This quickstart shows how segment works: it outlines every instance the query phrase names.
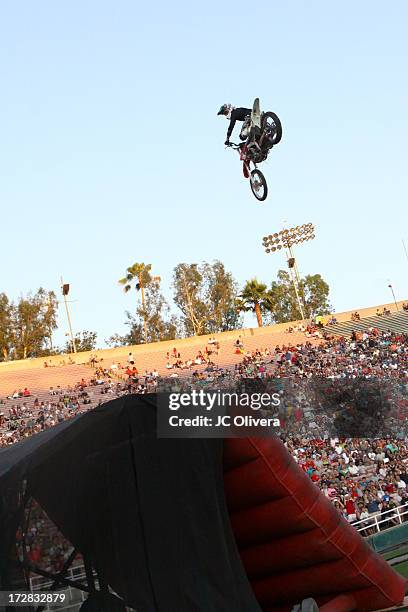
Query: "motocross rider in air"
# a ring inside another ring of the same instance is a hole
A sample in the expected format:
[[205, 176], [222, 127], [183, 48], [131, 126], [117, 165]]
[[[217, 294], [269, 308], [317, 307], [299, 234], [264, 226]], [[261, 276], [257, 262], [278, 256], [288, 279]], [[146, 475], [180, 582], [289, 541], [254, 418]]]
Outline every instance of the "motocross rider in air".
[[230, 104], [223, 104], [218, 111], [217, 115], [222, 115], [230, 120], [229, 126], [227, 132], [227, 138], [224, 144], [227, 146], [231, 145], [229, 140], [236, 123], [236, 121], [240, 121], [244, 122], [240, 135], [241, 140], [246, 140], [249, 134], [249, 128], [251, 113], [251, 109], [240, 107], [236, 108]]

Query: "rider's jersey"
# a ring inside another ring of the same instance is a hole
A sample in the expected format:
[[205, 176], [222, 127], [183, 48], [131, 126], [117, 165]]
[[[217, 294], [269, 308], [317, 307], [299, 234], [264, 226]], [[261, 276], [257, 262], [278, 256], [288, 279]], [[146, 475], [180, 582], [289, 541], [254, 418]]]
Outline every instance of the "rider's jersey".
[[234, 128], [236, 121], [244, 121], [247, 116], [251, 114], [251, 110], [246, 108], [241, 107], [233, 110], [231, 114], [230, 122], [227, 133], [227, 139], [228, 141], [230, 137]]

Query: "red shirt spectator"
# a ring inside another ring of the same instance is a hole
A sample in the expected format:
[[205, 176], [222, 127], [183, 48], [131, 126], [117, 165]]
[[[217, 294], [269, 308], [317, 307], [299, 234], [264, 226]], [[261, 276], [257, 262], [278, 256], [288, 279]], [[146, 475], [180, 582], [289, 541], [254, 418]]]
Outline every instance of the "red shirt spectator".
[[28, 553], [28, 557], [31, 562], [36, 565], [40, 562], [42, 554], [41, 548], [39, 544], [32, 544], [31, 549]]
[[346, 511], [348, 515], [355, 514], [356, 512], [355, 504], [353, 500], [350, 498], [346, 500], [345, 505]]
[[299, 407], [297, 407], [294, 412], [294, 416], [296, 421], [297, 422], [301, 421], [303, 416], [303, 412], [301, 408]]

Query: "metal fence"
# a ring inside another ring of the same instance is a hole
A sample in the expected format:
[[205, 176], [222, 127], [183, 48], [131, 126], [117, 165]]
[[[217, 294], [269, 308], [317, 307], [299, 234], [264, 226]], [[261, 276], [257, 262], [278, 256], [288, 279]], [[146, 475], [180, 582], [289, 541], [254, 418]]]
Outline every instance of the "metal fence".
[[[352, 523], [353, 526], [360, 532], [375, 530], [376, 532], [380, 532], [382, 530], [402, 523], [408, 520], [408, 503], [390, 509], [384, 512], [380, 511], [369, 516], [369, 517]], [[364, 533], [360, 534], [364, 536]]]
[[[44, 611], [56, 611], [61, 612], [68, 610], [71, 612], [78, 612], [82, 603], [88, 598], [88, 593], [78, 588], [70, 586], [66, 586], [54, 589], [52, 580], [39, 576], [32, 576], [30, 579], [30, 590], [33, 592], [39, 591], [44, 592], [50, 590], [66, 594], [65, 602], [62, 604], [44, 604]], [[69, 569], [64, 577], [70, 580], [77, 581], [86, 584], [87, 580], [85, 566], [81, 564]], [[95, 587], [99, 590], [99, 582], [96, 574], [94, 574]], [[126, 607], [126, 612], [137, 612], [134, 608]], [[117, 595], [110, 587], [109, 590], [112, 594]]]
[[[39, 576], [32, 576], [30, 579], [30, 590], [33, 592], [40, 591], [44, 592], [50, 590], [62, 592], [66, 595], [65, 602], [62, 604], [46, 604], [44, 610], [59, 610], [57, 611], [69, 610], [72, 612], [77, 612], [82, 604], [87, 598], [88, 594], [80, 589], [69, 586], [69, 587], [64, 586], [63, 588], [52, 589], [53, 583], [52, 580]], [[70, 568], [67, 572], [65, 577], [73, 581], [86, 582], [86, 575], [84, 565], [79, 565]]]

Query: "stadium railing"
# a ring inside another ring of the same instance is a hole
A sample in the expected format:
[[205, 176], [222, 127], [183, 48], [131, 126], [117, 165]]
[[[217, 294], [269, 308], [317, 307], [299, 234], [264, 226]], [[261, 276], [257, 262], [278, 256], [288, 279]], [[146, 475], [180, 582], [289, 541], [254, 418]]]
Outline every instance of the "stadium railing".
[[378, 532], [385, 528], [387, 523], [395, 520], [398, 522], [393, 525], [387, 525], [390, 526], [395, 526], [395, 524], [401, 524], [407, 520], [407, 518], [402, 518], [408, 515], [408, 503], [404, 504], [386, 511], [376, 513], [369, 517], [352, 523], [353, 527], [357, 528], [357, 531], [362, 532], [373, 528]]

